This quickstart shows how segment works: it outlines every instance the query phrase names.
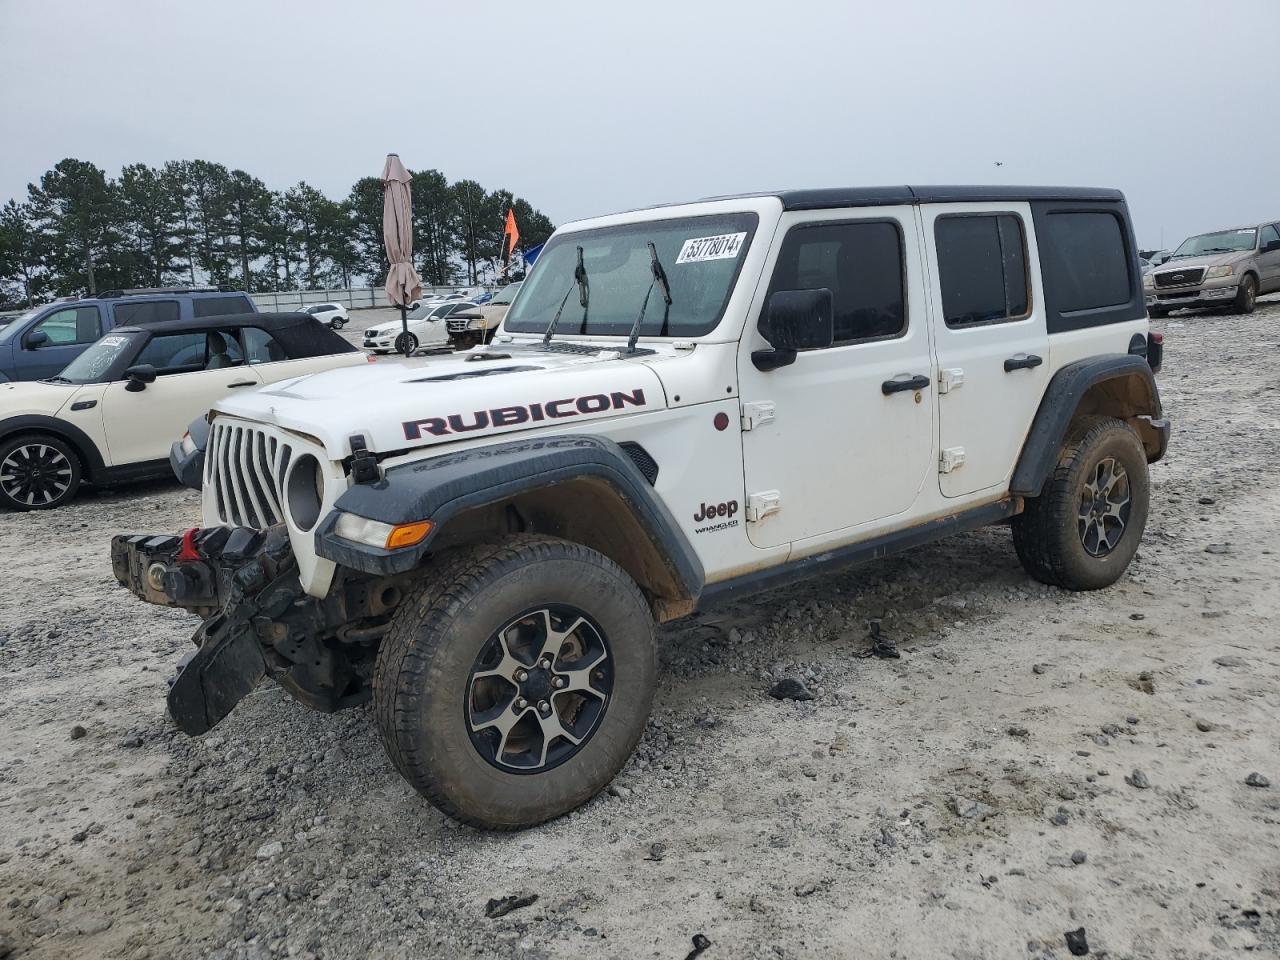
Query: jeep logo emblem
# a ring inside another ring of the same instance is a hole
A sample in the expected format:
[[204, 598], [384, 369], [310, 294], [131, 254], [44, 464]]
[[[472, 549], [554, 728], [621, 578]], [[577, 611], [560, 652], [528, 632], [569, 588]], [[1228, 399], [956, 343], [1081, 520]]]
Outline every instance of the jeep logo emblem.
[[732, 518], [738, 511], [739, 505], [737, 500], [713, 504], [701, 503], [699, 512], [694, 515], [693, 519], [696, 524], [708, 519], [719, 518]]

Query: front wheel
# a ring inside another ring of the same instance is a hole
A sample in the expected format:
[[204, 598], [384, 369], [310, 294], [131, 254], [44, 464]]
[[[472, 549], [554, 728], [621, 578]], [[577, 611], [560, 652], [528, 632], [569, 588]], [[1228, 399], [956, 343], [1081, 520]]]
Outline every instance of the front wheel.
[[1247, 274], [1241, 281], [1238, 287], [1234, 303], [1235, 313], [1248, 314], [1255, 311], [1257, 298], [1257, 282], [1251, 274]]
[[394, 342], [395, 352], [402, 354], [409, 354], [416, 350], [418, 346], [418, 339], [413, 333], [401, 333]]
[[375, 709], [384, 744], [395, 765], [415, 789], [446, 814], [473, 826], [509, 831], [534, 825], [572, 811], [604, 788], [628, 759], [645, 728], [656, 684], [654, 621], [640, 589], [615, 562], [577, 543], [526, 534], [496, 544], [461, 549], [441, 558], [436, 567], [400, 605], [379, 651], [374, 684]]
[[45, 510], [60, 507], [74, 498], [81, 482], [82, 466], [76, 452], [62, 440], [52, 436], [29, 435], [12, 438], [0, 444], [0, 506], [19, 511]]
[[334, 318], [331, 322], [332, 329], [337, 330], [341, 330], [346, 323], [346, 320], [339, 318]]
[[1149, 478], [1145, 451], [1135, 431], [1123, 421], [1107, 417], [1091, 416], [1077, 419], [1063, 444], [1057, 464], [1038, 497], [1028, 499], [1024, 512], [1012, 519], [1014, 547], [1026, 571], [1042, 582], [1075, 591], [1100, 589], [1115, 583], [1126, 569], [1138, 548], [1147, 517], [1149, 502]]

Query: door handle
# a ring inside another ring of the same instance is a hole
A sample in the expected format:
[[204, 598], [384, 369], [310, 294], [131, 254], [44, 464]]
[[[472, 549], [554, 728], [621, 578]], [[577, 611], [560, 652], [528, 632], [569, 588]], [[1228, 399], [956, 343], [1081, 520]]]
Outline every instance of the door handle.
[[1032, 354], [1021, 354], [1004, 361], [1004, 371], [1009, 372], [1021, 369], [1029, 369], [1034, 368], [1042, 364], [1043, 360], [1040, 356]]
[[881, 388], [883, 394], [890, 395], [895, 393], [922, 390], [930, 385], [930, 377], [923, 375], [915, 375], [899, 379], [893, 379], [884, 381]]
[[228, 388], [233, 388], [257, 385], [255, 381], [236, 381], [228, 384]]

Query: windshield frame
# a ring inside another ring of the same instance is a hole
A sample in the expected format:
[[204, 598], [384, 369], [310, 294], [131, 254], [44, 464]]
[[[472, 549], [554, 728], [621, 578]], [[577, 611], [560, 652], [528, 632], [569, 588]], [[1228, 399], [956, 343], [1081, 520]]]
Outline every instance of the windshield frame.
[[[742, 218], [742, 226], [736, 231], [746, 233], [719, 305], [711, 318], [696, 326], [687, 326], [665, 335], [641, 332], [640, 339], [669, 341], [694, 339], [712, 334], [720, 325], [736, 292], [746, 264], [754, 249], [753, 245], [761, 220], [760, 212], [754, 209], [734, 209], [693, 214], [675, 214], [653, 218], [638, 218], [601, 226], [555, 233], [547, 242], [534, 265], [521, 283], [522, 287], [503, 321], [503, 332], [519, 335], [542, 335], [550, 320], [550, 316], [524, 320], [518, 316], [514, 318], [521, 326], [513, 329], [511, 311], [523, 290], [541, 275], [538, 271], [549, 270], [552, 259], [546, 255], [561, 246], [577, 246], [584, 239], [629, 233], [636, 234], [641, 241], [654, 231], [678, 223], [687, 223], [693, 231], [698, 221], [721, 221], [736, 217]], [[627, 339], [629, 331], [607, 332], [589, 329], [583, 334], [558, 330], [555, 335], [559, 339]], [[638, 300], [634, 307], [638, 313], [641, 305]], [[669, 271], [672, 264], [664, 264]]]
[[1242, 228], [1219, 230], [1188, 237], [1174, 250], [1170, 258], [1185, 258], [1201, 256], [1219, 256], [1225, 251], [1209, 252], [1181, 253], [1183, 247], [1192, 242], [1212, 237], [1231, 237], [1238, 236], [1244, 232], [1250, 232], [1254, 235], [1250, 247], [1234, 249], [1224, 252], [1235, 253], [1244, 253], [1257, 250], [1259, 231], [1258, 227]]

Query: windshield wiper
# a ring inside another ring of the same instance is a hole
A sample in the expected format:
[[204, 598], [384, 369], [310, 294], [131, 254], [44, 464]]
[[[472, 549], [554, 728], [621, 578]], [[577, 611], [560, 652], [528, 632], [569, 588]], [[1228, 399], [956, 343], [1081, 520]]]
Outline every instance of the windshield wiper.
[[632, 354], [636, 352], [635, 345], [637, 341], [650, 297], [655, 284], [661, 284], [665, 306], [664, 316], [661, 331], [662, 335], [666, 335], [672, 298], [667, 277], [658, 257], [654, 243], [648, 241], [647, 246], [649, 251], [652, 280], [646, 292], [641, 308], [629, 334], [627, 354]]
[[42, 382], [55, 383], [62, 383], [71, 384], [74, 382], [69, 379], [61, 376], [53, 376], [55, 377], [44, 378]]
[[574, 283], [568, 288], [556, 313], [544, 333], [542, 342], [544, 346], [550, 343], [555, 330], [567, 301], [575, 286], [578, 288], [580, 304], [583, 308], [583, 323], [584, 333], [586, 323], [589, 300], [589, 282], [583, 259], [583, 247], [577, 246], [577, 263], [574, 273]]

